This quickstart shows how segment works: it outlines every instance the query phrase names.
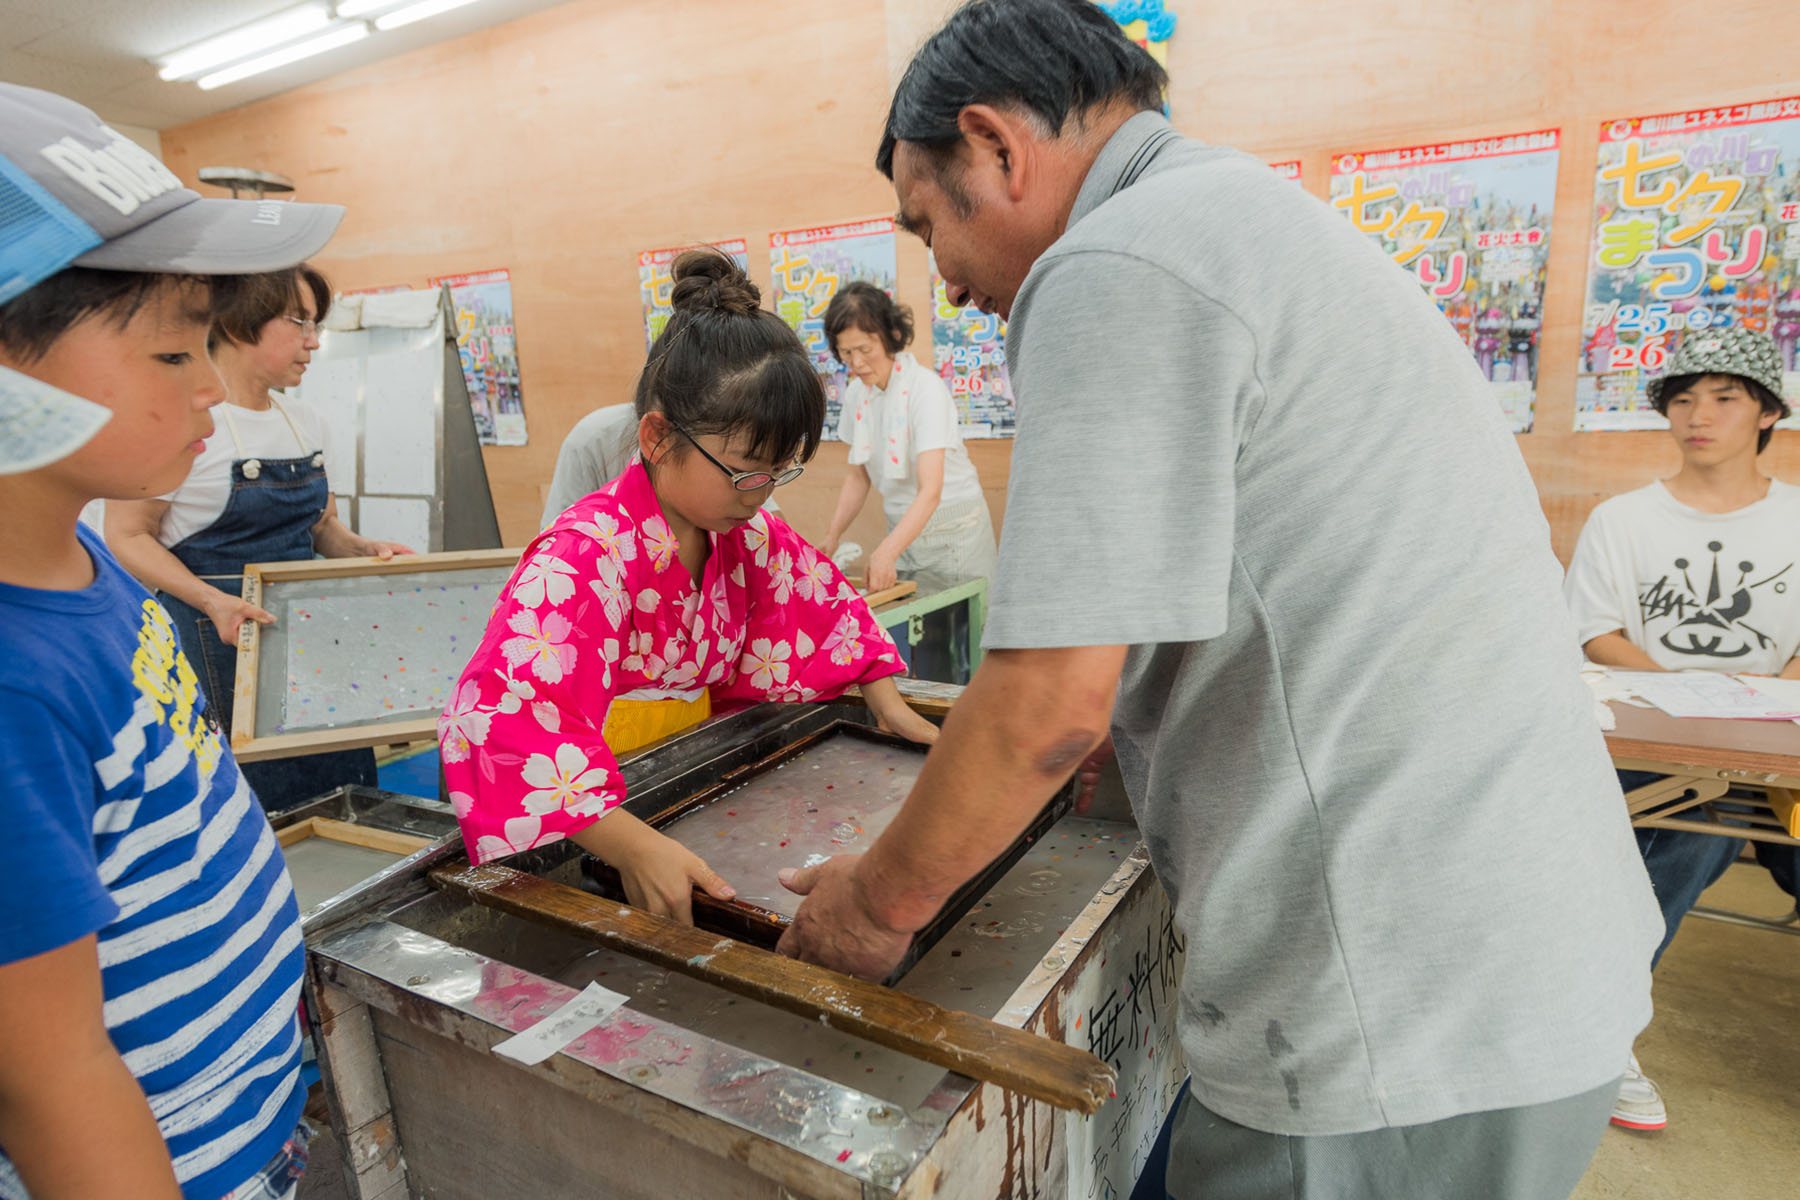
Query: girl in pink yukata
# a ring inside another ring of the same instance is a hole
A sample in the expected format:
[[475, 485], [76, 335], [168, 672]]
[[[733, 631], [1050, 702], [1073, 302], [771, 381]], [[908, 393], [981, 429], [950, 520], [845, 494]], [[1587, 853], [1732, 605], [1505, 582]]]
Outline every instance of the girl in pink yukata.
[[653, 346], [636, 390], [640, 452], [622, 476], [565, 510], [524, 552], [439, 723], [443, 770], [472, 862], [481, 863], [567, 837], [620, 871], [631, 904], [691, 923], [691, 887], [728, 900], [735, 891], [692, 852], [618, 807], [626, 796], [615, 756], [702, 720], [718, 705], [829, 699], [858, 684], [880, 726], [919, 742], [934, 741], [938, 730], [903, 703], [893, 677], [904, 670], [893, 644], [837, 568], [762, 506], [774, 487], [796, 478], [817, 448], [826, 410], [823, 389], [797, 336], [775, 314], [758, 308], [758, 290], [735, 264], [715, 251], [689, 251], [673, 263], [672, 319]]

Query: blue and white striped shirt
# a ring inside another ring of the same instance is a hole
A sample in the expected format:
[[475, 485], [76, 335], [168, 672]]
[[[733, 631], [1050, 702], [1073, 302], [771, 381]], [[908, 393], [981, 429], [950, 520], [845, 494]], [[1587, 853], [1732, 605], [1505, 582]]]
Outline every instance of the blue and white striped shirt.
[[[94, 584], [73, 593], [0, 586], [0, 780], [0, 964], [16, 962], [96, 933], [104, 994], [104, 1018], [114, 1044], [146, 1093], [187, 1198], [215, 1200], [251, 1177], [291, 1136], [302, 1105], [297, 1003], [304, 957], [296, 901], [277, 840], [218, 732], [205, 723], [203, 697], [164, 610], [120, 568], [95, 534], [79, 531], [97, 569]], [[0, 1147], [0, 1199], [15, 1200], [28, 1194]]]

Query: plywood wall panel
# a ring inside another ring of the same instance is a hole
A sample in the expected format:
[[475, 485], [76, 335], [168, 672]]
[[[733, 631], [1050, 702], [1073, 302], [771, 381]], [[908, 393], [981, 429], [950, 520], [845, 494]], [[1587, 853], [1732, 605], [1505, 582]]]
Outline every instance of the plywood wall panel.
[[[513, 269], [531, 445], [486, 450], [505, 537], [516, 542], [533, 531], [558, 444], [568, 428], [592, 407], [625, 400], [643, 356], [634, 267], [637, 250], [709, 237], [748, 236], [753, 277], [766, 287], [769, 231], [892, 211], [892, 194], [870, 165], [893, 76], [950, 5], [948, 0], [682, 0], [581, 0], [163, 133], [164, 156], [182, 176], [213, 163], [265, 167], [296, 176], [304, 198], [345, 202], [351, 214], [322, 262], [342, 287], [423, 282], [426, 276], [502, 265]], [[1597, 130], [1603, 119], [1800, 93], [1800, 77], [1780, 48], [1800, 44], [1800, 6], [1789, 0], [1749, 0], [1700, 12], [1673, 0], [1519, 0], [1499, 6], [1487, 0], [1268, 0], [1256, 5], [1172, 0], [1182, 22], [1170, 52], [1173, 118], [1184, 131], [1275, 159], [1301, 159], [1306, 188], [1324, 194], [1332, 152], [1560, 126], [1564, 134], [1542, 348], [1536, 431], [1518, 438], [1564, 558], [1593, 503], [1674, 470], [1675, 450], [1660, 434], [1573, 434], [1573, 394]], [[841, 479], [842, 449], [830, 449], [781, 498], [804, 533], [821, 534]], [[1001, 518], [1010, 444], [970, 444], [997, 520]], [[929, 299], [923, 246], [901, 238], [902, 295], [927, 323]], [[1764, 463], [1777, 474], [1800, 481], [1800, 438], [1781, 432]], [[874, 502], [850, 535], [871, 548], [882, 534]]]

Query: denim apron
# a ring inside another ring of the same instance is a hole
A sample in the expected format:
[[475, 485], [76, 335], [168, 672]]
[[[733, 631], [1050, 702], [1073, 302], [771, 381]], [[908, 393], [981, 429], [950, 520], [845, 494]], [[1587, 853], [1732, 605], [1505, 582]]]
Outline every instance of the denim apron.
[[[311, 530], [324, 512], [329, 493], [322, 452], [310, 453], [284, 409], [270, 398], [293, 432], [301, 457], [278, 459], [245, 457], [228, 404], [217, 409], [236, 450], [227, 502], [216, 521], [168, 549], [198, 578], [233, 597], [241, 594], [244, 567], [247, 563], [309, 560], [315, 556]], [[312, 799], [344, 783], [377, 784], [373, 750], [359, 749], [239, 765], [266, 810], [278, 811]], [[229, 745], [238, 648], [224, 643], [207, 615], [165, 592], [157, 596], [171, 617], [184, 653], [197, 670], [209, 711]]]

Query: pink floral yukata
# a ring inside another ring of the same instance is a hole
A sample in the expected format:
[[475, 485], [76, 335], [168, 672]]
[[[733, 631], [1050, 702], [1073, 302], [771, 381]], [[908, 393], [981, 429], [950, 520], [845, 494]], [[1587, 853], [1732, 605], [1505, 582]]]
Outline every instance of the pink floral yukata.
[[696, 698], [704, 688], [717, 709], [767, 700], [812, 701], [904, 670], [893, 644], [840, 572], [780, 519], [763, 512], [731, 533], [715, 535], [699, 589], [678, 559], [678, 546], [640, 461], [615, 481], [570, 507], [528, 547], [506, 587], [438, 725], [444, 774], [472, 862], [480, 863], [568, 837], [623, 801], [625, 786], [601, 730], [614, 699]]

